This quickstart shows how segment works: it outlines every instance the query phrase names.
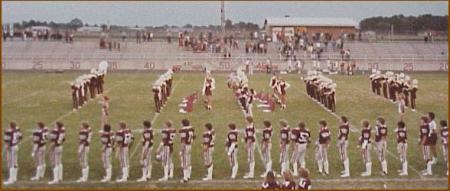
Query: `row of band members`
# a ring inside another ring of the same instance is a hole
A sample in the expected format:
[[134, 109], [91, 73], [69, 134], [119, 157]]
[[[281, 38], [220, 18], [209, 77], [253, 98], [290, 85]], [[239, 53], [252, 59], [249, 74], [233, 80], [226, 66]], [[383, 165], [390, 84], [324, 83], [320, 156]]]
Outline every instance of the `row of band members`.
[[378, 71], [377, 73], [371, 75], [369, 78], [371, 81], [371, 88], [373, 93], [379, 95], [383, 94], [384, 98], [388, 99], [395, 103], [398, 101], [403, 102], [403, 106], [410, 107], [414, 112], [416, 108], [416, 102], [418, 87], [418, 79], [410, 79], [410, 77], [402, 73], [398, 74], [394, 74], [393, 72], [386, 72], [386, 74], [382, 74]]
[[103, 88], [104, 84], [104, 74], [99, 72], [96, 72], [88, 74], [78, 77], [76, 81], [71, 83], [72, 95], [73, 107], [73, 111], [75, 111], [79, 109], [85, 104], [86, 104], [89, 99], [93, 99], [97, 96], [103, 94], [104, 90]]
[[337, 85], [332, 80], [321, 75], [317, 75], [316, 74], [312, 75], [308, 75], [308, 77], [304, 78], [304, 83], [305, 81], [307, 95], [315, 100], [321, 104], [328, 110], [332, 112], [336, 112], [336, 98], [335, 94]]
[[[30, 180], [38, 180], [44, 177], [46, 168], [45, 155], [47, 142], [51, 142], [50, 151], [50, 157], [53, 170], [53, 180], [48, 184], [55, 184], [62, 181], [63, 168], [62, 159], [63, 144], [65, 140], [66, 130], [62, 122], [57, 122], [54, 129], [49, 131], [41, 121], [33, 133], [33, 147], [32, 156], [35, 160], [36, 174]], [[102, 182], [110, 182], [112, 173], [111, 156], [114, 150], [120, 161], [121, 175], [116, 181], [121, 182], [127, 181], [129, 173], [129, 149], [133, 143], [134, 138], [132, 132], [124, 122], [120, 122], [118, 131], [113, 132], [110, 125], [106, 124], [100, 132], [102, 145], [102, 160], [105, 173]], [[280, 123], [280, 161], [281, 168], [280, 175], [291, 170], [289, 162], [292, 162], [293, 170], [293, 176], [298, 176], [298, 169], [306, 169], [305, 156], [307, 146], [311, 141], [311, 135], [304, 122], [300, 121], [297, 127], [290, 129], [287, 121], [283, 119]], [[432, 175], [432, 166], [437, 162], [436, 145], [438, 137], [436, 124], [434, 120], [434, 113], [431, 112], [421, 118], [419, 142], [426, 166], [422, 175]], [[161, 161], [164, 169], [163, 176], [159, 181], [164, 181], [173, 177], [174, 166], [172, 160], [173, 147], [175, 136], [177, 132], [171, 121], [166, 121], [161, 131], [162, 140], [156, 151], [156, 160]], [[4, 138], [7, 162], [9, 170], [9, 179], [3, 184], [11, 184], [17, 182], [18, 158], [18, 145], [23, 136], [16, 122], [11, 122], [10, 127], [5, 130]], [[181, 139], [180, 157], [183, 174], [181, 182], [187, 182], [191, 177], [192, 168], [191, 161], [191, 146], [196, 136], [189, 120], [183, 119], [178, 133]], [[152, 152], [154, 135], [152, 126], [149, 121], [144, 121], [142, 132], [142, 150], [140, 158], [140, 162], [142, 169], [142, 176], [138, 181], [145, 181], [151, 179], [152, 165]], [[316, 157], [319, 173], [325, 175], [329, 174], [329, 166], [327, 152], [331, 138], [331, 133], [325, 120], [320, 120], [319, 125], [319, 132], [316, 144]], [[92, 135], [92, 130], [88, 122], [82, 122], [79, 133], [78, 157], [82, 171], [82, 175], [78, 182], [87, 182], [89, 170], [88, 156]], [[247, 124], [243, 131], [245, 148], [247, 154], [248, 172], [242, 177], [245, 179], [254, 178], [256, 133], [252, 117], [246, 117]], [[386, 157], [388, 129], [383, 118], [379, 117], [376, 121], [374, 137], [374, 141], [383, 176], [388, 173]], [[203, 180], [211, 180], [213, 172], [213, 157], [215, 138], [215, 132], [211, 123], [207, 123], [202, 138], [203, 159], [207, 172]], [[372, 128], [367, 120], [363, 120], [358, 146], [361, 150], [366, 169], [360, 176], [371, 176], [372, 164], [370, 154], [373, 132]], [[342, 116], [337, 139], [339, 155], [344, 168], [340, 177], [350, 177], [349, 162], [347, 153], [348, 139], [351, 128], [346, 117]], [[237, 155], [238, 151], [238, 137], [239, 131], [234, 123], [230, 123], [226, 139], [225, 149], [231, 168], [231, 179], [235, 179], [238, 171]], [[269, 172], [273, 172], [271, 152], [272, 124], [268, 121], [263, 121], [261, 148], [263, 163], [265, 171], [260, 177], [267, 177]], [[407, 129], [404, 121], [399, 121], [395, 130], [398, 153], [403, 167], [399, 170], [401, 176], [408, 175], [407, 148]], [[447, 122], [442, 119], [440, 132], [444, 159], [447, 163], [448, 133]], [[290, 141], [294, 147], [291, 159], [289, 157], [289, 151]]]
[[171, 94], [172, 88], [173, 71], [170, 68], [166, 73], [162, 74], [153, 84], [152, 89], [152, 91], [154, 95], [155, 111], [159, 114], [161, 110], [165, 105], [167, 101]]

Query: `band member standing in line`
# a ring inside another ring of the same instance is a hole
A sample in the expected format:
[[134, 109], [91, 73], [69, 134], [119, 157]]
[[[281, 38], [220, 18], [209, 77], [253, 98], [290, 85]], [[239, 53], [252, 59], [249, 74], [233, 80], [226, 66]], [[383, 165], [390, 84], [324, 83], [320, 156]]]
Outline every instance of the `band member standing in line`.
[[163, 169], [163, 177], [157, 180], [160, 181], [167, 181], [168, 179], [173, 177], [173, 164], [172, 159], [173, 147], [173, 143], [175, 136], [176, 131], [173, 127], [171, 121], [166, 121], [164, 126], [161, 132], [162, 138], [160, 145], [156, 152], [157, 154], [156, 156], [157, 160], [161, 160], [162, 161]]
[[290, 139], [289, 141], [290, 135], [290, 129], [288, 123], [285, 119], [281, 119], [280, 122], [281, 129], [280, 130], [280, 158], [281, 170], [280, 174], [282, 175], [284, 171], [289, 171], [289, 152], [288, 154], [289, 149], [289, 145]]
[[255, 151], [255, 129], [252, 117], [248, 117], [246, 118], [247, 124], [245, 128], [244, 139], [244, 140], [247, 153], [247, 161], [249, 165], [249, 172], [245, 174], [243, 178], [246, 179], [254, 178], [255, 159], [254, 155]]
[[318, 147], [318, 160], [317, 160], [319, 172], [323, 175], [328, 175], [329, 173], [329, 165], [327, 153], [328, 148], [331, 137], [330, 139], [331, 134], [328, 128], [327, 129], [327, 124], [325, 120], [320, 120], [319, 123], [320, 128], [319, 132]]
[[388, 131], [386, 126], [385, 123], [385, 119], [382, 117], [378, 117], [376, 122], [375, 129], [375, 144], [379, 162], [380, 162], [382, 169], [382, 176], [387, 175], [388, 171], [387, 170], [387, 162], [386, 158], [387, 144], [387, 135]]
[[112, 172], [111, 155], [113, 151], [114, 145], [114, 141], [115, 139], [114, 134], [111, 130], [111, 126], [108, 124], [103, 125], [103, 130], [100, 131], [101, 136], [102, 150], [102, 160], [103, 166], [105, 170], [105, 174], [106, 174], [101, 181], [102, 182], [107, 182], [111, 180]]
[[126, 123], [124, 122], [120, 122], [118, 131], [116, 131], [115, 136], [117, 144], [116, 146], [118, 147], [115, 155], [119, 157], [121, 169], [122, 173], [120, 178], [115, 181], [118, 182], [126, 182], [128, 178], [129, 174], [129, 148], [131, 145], [133, 140], [133, 136], [130, 129], [128, 128]]
[[36, 175], [30, 179], [33, 181], [39, 180], [39, 179], [44, 177], [45, 173], [46, 165], [45, 160], [46, 142], [48, 138], [48, 130], [46, 126], [42, 122], [38, 122], [36, 128], [33, 132], [33, 141], [32, 158], [34, 159], [36, 167]]
[[151, 179], [152, 167], [152, 161], [151, 159], [152, 155], [151, 155], [153, 143], [153, 137], [154, 139], [152, 126], [150, 121], [145, 121], [143, 122], [142, 141], [142, 149], [140, 161], [142, 168], [142, 177], [136, 181], [138, 182], [142, 182]]
[[403, 169], [399, 170], [399, 176], [406, 176], [408, 175], [408, 171], [407, 152], [407, 130], [404, 122], [403, 121], [399, 121], [397, 124], [397, 128], [395, 131], [397, 135], [397, 152], [398, 150], [400, 160], [402, 164], [402, 168]]
[[232, 168], [231, 179], [235, 179], [237, 174], [238, 168], [237, 154], [238, 152], [238, 131], [236, 130], [236, 126], [234, 123], [230, 123], [228, 126], [229, 130], [226, 141], [225, 147], [227, 155], [228, 156], [231, 168]]
[[445, 120], [441, 120], [440, 122], [441, 130], [440, 132], [442, 144], [442, 148], [444, 160], [446, 164], [447, 169], [446, 176], [448, 176], [448, 128], [447, 121]]
[[214, 148], [215, 136], [215, 132], [211, 123], [207, 123], [206, 125], [205, 123], [205, 130], [206, 130], [203, 134], [203, 158], [205, 166], [207, 169], [207, 173], [205, 177], [201, 180], [207, 181], [212, 180], [213, 170], [213, 156]]
[[89, 170], [88, 158], [89, 148], [92, 136], [91, 128], [89, 124], [86, 122], [81, 123], [81, 128], [79, 134], [79, 139], [78, 156], [82, 170], [82, 176], [76, 181], [79, 182], [86, 182], [88, 178]]
[[50, 136], [50, 140], [52, 144], [50, 148], [50, 158], [52, 163], [53, 169], [53, 180], [47, 183], [50, 184], [55, 184], [60, 182], [63, 178], [63, 169], [62, 160], [63, 144], [65, 140], [65, 131], [66, 131], [63, 123], [58, 121], [55, 125], [55, 128], [51, 131]]
[[349, 160], [347, 152], [348, 142], [348, 138], [350, 130], [350, 128], [348, 120], [346, 116], [341, 116], [341, 125], [339, 126], [338, 145], [339, 150], [340, 158], [343, 163], [344, 169], [341, 174], [341, 177], [348, 177], [350, 176], [349, 165]]
[[9, 185], [14, 183], [17, 181], [18, 165], [18, 149], [19, 151], [18, 145], [22, 139], [22, 134], [16, 122], [12, 121], [9, 125], [9, 128], [5, 130], [4, 134], [4, 138], [5, 148], [6, 152], [7, 166], [9, 169], [9, 177], [7, 181], [2, 183], [5, 185]]
[[371, 128], [368, 121], [367, 120], [363, 120], [362, 123], [361, 138], [360, 136], [359, 141], [361, 148], [361, 150], [362, 154], [366, 169], [367, 170], [360, 175], [362, 176], [371, 176], [371, 172], [372, 164], [370, 155], [371, 143]]
[[271, 140], [272, 136], [272, 127], [270, 122], [268, 121], [264, 121], [264, 127], [262, 133], [261, 148], [263, 157], [263, 161], [265, 169], [265, 172], [260, 176], [263, 178], [267, 176], [268, 172], [271, 172], [272, 170], [271, 148], [272, 146]]
[[181, 123], [182, 123], [182, 127], [179, 131], [179, 132], [181, 139], [181, 149], [180, 153], [181, 159], [181, 166], [183, 170], [183, 177], [180, 182], [182, 183], [186, 183], [191, 177], [192, 168], [191, 163], [191, 156], [192, 142], [194, 141], [195, 137], [194, 129], [190, 125], [190, 121], [186, 119], [183, 119]]

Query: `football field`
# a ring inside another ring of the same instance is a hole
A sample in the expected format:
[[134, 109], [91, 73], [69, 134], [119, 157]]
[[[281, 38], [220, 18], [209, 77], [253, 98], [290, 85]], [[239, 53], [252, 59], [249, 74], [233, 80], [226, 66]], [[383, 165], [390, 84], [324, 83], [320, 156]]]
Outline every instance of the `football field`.
[[[160, 162], [156, 161], [153, 153], [153, 165], [152, 180], [141, 183], [134, 181], [141, 177], [140, 154], [142, 147], [140, 133], [134, 132], [135, 141], [130, 150], [130, 176], [127, 183], [100, 183], [104, 173], [101, 160], [100, 124], [101, 108], [97, 100], [91, 100], [77, 112], [72, 112], [72, 100], [69, 82], [85, 72], [46, 73], [40, 72], [2, 71], [2, 131], [12, 119], [17, 121], [25, 137], [19, 146], [19, 163], [18, 182], [6, 188], [172, 188], [259, 189], [263, 179], [258, 177], [265, 170], [257, 146], [256, 158], [255, 179], [245, 179], [241, 178], [248, 170], [247, 158], [243, 142], [239, 142], [238, 152], [239, 170], [237, 180], [230, 180], [231, 169], [224, 148], [228, 122], [236, 123], [239, 129], [243, 129], [245, 124], [244, 117], [231, 89], [226, 84], [228, 73], [212, 73], [216, 81], [216, 88], [213, 93], [213, 108], [210, 112], [204, 108], [202, 96], [195, 104], [193, 113], [179, 114], [179, 105], [184, 97], [202, 89], [204, 75], [200, 73], [178, 73], [174, 74], [172, 95], [159, 115], [155, 115], [151, 85], [158, 77], [159, 73], [125, 71], [108, 73], [105, 79], [105, 94], [111, 98], [109, 121], [115, 131], [120, 121], [125, 121], [131, 129], [140, 129], [143, 120], [154, 120], [153, 127], [155, 131], [154, 152], [162, 137], [158, 131], [166, 120], [173, 120], [176, 128], [180, 128], [182, 119], [189, 119], [195, 130], [197, 138], [192, 146], [192, 179], [187, 183], [178, 183], [181, 176], [180, 158], [178, 152], [180, 148], [180, 136], [175, 137], [173, 160], [175, 166], [174, 179], [164, 182], [158, 182], [163, 170]], [[286, 119], [292, 128], [302, 119], [311, 131], [312, 141], [307, 150], [306, 165], [309, 170], [313, 189], [347, 189], [351, 188], [398, 189], [448, 189], [446, 165], [442, 155], [441, 142], [438, 142], [438, 162], [433, 167], [433, 176], [421, 176], [421, 171], [425, 166], [418, 142], [418, 129], [420, 117], [427, 112], [432, 111], [436, 114], [436, 122], [448, 119], [448, 73], [410, 73], [411, 79], [419, 79], [419, 90], [417, 96], [417, 111], [407, 110], [405, 120], [408, 131], [408, 176], [400, 177], [396, 171], [402, 167], [397, 154], [394, 129], [399, 118], [396, 105], [385, 99], [372, 93], [368, 75], [358, 75], [352, 76], [334, 75], [328, 76], [337, 83], [336, 96], [336, 113], [330, 113], [306, 95], [305, 85], [301, 79], [302, 75], [294, 74], [281, 75], [291, 86], [287, 91], [288, 98], [286, 110], [280, 110], [278, 106], [273, 113], [266, 113], [257, 107], [257, 100], [253, 106], [255, 126], [258, 130], [262, 130], [263, 120], [270, 120], [274, 128], [274, 135], [272, 139], [272, 152], [273, 169], [279, 173], [279, 119]], [[37, 182], [29, 181], [35, 172], [34, 163], [31, 156], [32, 144], [31, 132], [35, 127], [35, 122], [42, 121], [51, 129], [58, 119], [64, 123], [67, 131], [63, 154], [64, 175], [62, 183], [57, 185], [46, 185], [52, 176], [48, 155], [45, 179]], [[361, 128], [360, 121], [367, 118], [373, 126], [378, 115], [386, 118], [388, 129], [388, 175], [384, 176], [380, 175], [381, 167], [376, 157], [375, 149], [372, 152], [372, 177], [361, 177], [360, 174], [365, 170], [360, 150], [357, 146]], [[331, 132], [331, 142], [328, 152], [328, 157], [330, 164], [330, 174], [324, 177], [317, 172], [314, 156], [314, 143], [318, 138], [318, 123], [320, 119], [325, 119]], [[89, 156], [89, 179], [87, 183], [78, 183], [74, 182], [82, 175], [77, 155], [79, 125], [83, 121], [88, 121], [94, 130]], [[338, 118], [345, 114], [349, 119], [352, 131], [349, 138], [350, 178], [340, 178], [340, 172], [343, 168], [339, 159], [336, 138], [338, 134]], [[207, 173], [202, 160], [201, 135], [204, 130], [203, 124], [211, 122], [216, 132], [213, 181], [204, 182], [200, 180]], [[270, 75], [259, 73], [249, 77], [249, 86], [257, 92], [271, 92], [269, 85]], [[120, 176], [119, 162], [113, 155], [113, 180]], [[2, 158], [2, 178], [6, 179], [7, 175], [6, 160]], [[241, 132], [238, 138], [244, 138]], [[262, 136], [257, 133], [257, 140]]]

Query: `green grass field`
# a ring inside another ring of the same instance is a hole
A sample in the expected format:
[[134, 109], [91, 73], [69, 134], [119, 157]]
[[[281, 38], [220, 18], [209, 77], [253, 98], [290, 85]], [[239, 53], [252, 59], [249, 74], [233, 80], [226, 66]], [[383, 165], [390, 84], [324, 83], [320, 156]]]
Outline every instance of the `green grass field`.
[[[247, 171], [246, 154], [240, 145], [238, 180], [229, 180], [231, 170], [224, 149], [224, 143], [228, 123], [235, 122], [241, 130], [244, 126], [244, 117], [231, 91], [226, 85], [227, 74], [215, 74], [216, 84], [213, 100], [213, 111], [204, 110], [201, 98], [196, 102], [193, 113], [183, 114], [178, 112], [178, 105], [183, 97], [201, 89], [204, 75], [197, 73], [177, 73], [174, 77], [174, 88], [173, 93], [166, 106], [154, 122], [154, 128], [159, 129], [166, 120], [173, 120], [179, 129], [181, 119], [188, 118], [196, 130], [197, 137], [201, 137], [204, 123], [211, 122], [216, 130], [216, 147], [214, 155], [214, 181], [202, 182], [205, 171], [202, 160], [201, 139], [197, 138], [192, 149], [192, 163], [193, 167], [192, 180], [186, 184], [178, 183], [181, 175], [178, 151], [180, 144], [177, 136], [174, 150], [174, 180], [162, 183], [155, 180], [163, 175], [161, 164], [153, 159], [152, 180], [144, 183], [135, 182], [141, 175], [139, 156], [141, 147], [139, 134], [135, 134], [136, 140], [130, 151], [130, 177], [128, 183], [99, 183], [104, 174], [100, 158], [100, 150], [101, 146], [99, 134], [95, 133], [92, 142], [89, 158], [90, 167], [89, 182], [80, 184], [74, 182], [82, 175], [77, 158], [78, 132], [81, 121], [89, 121], [96, 133], [100, 128], [100, 106], [96, 100], [92, 100], [78, 112], [72, 112], [71, 94], [68, 82], [78, 76], [81, 72], [60, 73], [10, 72], [2, 71], [2, 127], [5, 128], [10, 120], [16, 120], [24, 133], [24, 139], [20, 145], [19, 158], [19, 182], [6, 188], [168, 188], [183, 189], [187, 188], [232, 189], [259, 189], [262, 179], [258, 176], [265, 170], [258, 153], [256, 157], [255, 180], [245, 180], [241, 178]], [[253, 110], [256, 128], [261, 129], [263, 120], [270, 120], [274, 125], [275, 135], [272, 139], [272, 152], [273, 168], [279, 172], [278, 121], [283, 118], [288, 120], [292, 127], [300, 120], [304, 120], [312, 133], [313, 142], [318, 138], [318, 120], [326, 119], [332, 132], [332, 142], [329, 149], [330, 175], [324, 176], [317, 173], [314, 158], [314, 145], [310, 145], [307, 153], [306, 166], [310, 169], [313, 187], [317, 189], [346, 189], [350, 188], [401, 189], [448, 189], [448, 180], [445, 174], [446, 168], [439, 145], [438, 162], [433, 169], [433, 176], [423, 177], [419, 175], [424, 165], [417, 142], [419, 117], [425, 112], [432, 111], [436, 113], [436, 121], [448, 118], [448, 73], [413, 73], [409, 75], [419, 80], [419, 89], [417, 103], [418, 112], [407, 111], [406, 122], [408, 130], [409, 145], [408, 149], [409, 177], [397, 177], [397, 170], [401, 167], [396, 150], [394, 126], [399, 118], [396, 105], [371, 92], [367, 75], [345, 76], [330, 76], [337, 84], [337, 115], [348, 115], [352, 127], [359, 130], [350, 134], [349, 152], [351, 177], [346, 179], [339, 179], [341, 168], [336, 143], [338, 119], [306, 96], [304, 84], [296, 74], [282, 75], [292, 87], [288, 91], [287, 110], [281, 111], [278, 107], [274, 113], [265, 113], [254, 105]], [[105, 81], [106, 94], [111, 98], [110, 122], [116, 130], [120, 121], [126, 121], [132, 129], [141, 128], [142, 120], [152, 120], [155, 116], [150, 84], [158, 77], [157, 73], [129, 72], [117, 72], [108, 74]], [[34, 182], [28, 181], [35, 173], [34, 164], [31, 155], [31, 131], [37, 121], [44, 121], [50, 128], [56, 120], [64, 121], [67, 131], [63, 160], [64, 168], [64, 180], [62, 184], [49, 186], [47, 182], [52, 176], [48, 160], [45, 180]], [[371, 177], [361, 177], [360, 173], [365, 170], [357, 144], [361, 119], [368, 119], [373, 125], [377, 116], [385, 116], [389, 130], [388, 141], [389, 156], [387, 156], [389, 173], [386, 177], [380, 175], [380, 165], [377, 161], [375, 151], [372, 151], [373, 172]], [[265, 74], [257, 74], [249, 77], [250, 85], [257, 91], [269, 91], [268, 83], [270, 76]], [[113, 179], [120, 174], [118, 160], [114, 158]], [[7, 168], [2, 168], [3, 180], [7, 177]], [[161, 136], [157, 133], [155, 143], [159, 144]], [[5, 167], [6, 163], [4, 159], [1, 164]]]

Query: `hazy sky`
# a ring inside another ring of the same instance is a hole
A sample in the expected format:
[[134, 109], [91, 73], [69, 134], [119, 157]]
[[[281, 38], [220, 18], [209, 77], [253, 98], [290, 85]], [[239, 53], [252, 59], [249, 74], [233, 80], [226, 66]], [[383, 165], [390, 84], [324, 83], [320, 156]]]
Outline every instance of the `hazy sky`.
[[[41, 2], [6, 2], [2, 1], [2, 18], [4, 23], [17, 22], [33, 19], [43, 21], [68, 22], [74, 18], [80, 18], [83, 22], [91, 24], [101, 24], [109, 22], [113, 24], [131, 26], [137, 25], [142, 26], [148, 26], [175, 25], [181, 26], [187, 24], [199, 25], [220, 24], [220, 2], [136, 2]], [[265, 17], [290, 15], [292, 17], [345, 17], [352, 18], [358, 22], [364, 18], [374, 16], [390, 16], [396, 14], [402, 14], [406, 16], [412, 15], [416, 16], [421, 14], [448, 15], [448, 1], [434, 2], [317, 2], [277, 2], [255, 1], [253, 2], [225, 2], [226, 18], [236, 22], [240, 21], [253, 22], [262, 25]]]

